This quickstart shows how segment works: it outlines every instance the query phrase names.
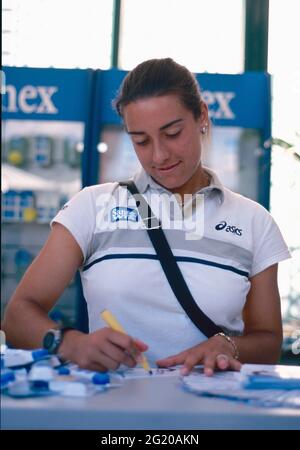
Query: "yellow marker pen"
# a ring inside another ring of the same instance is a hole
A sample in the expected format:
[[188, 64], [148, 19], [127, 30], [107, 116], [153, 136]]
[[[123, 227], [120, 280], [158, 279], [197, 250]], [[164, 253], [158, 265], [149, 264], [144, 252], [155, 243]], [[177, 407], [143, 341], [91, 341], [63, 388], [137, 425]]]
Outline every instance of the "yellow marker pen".
[[[113, 330], [121, 332], [125, 334], [127, 334], [123, 327], [121, 325], [117, 320], [112, 314], [111, 312], [105, 309], [101, 312], [101, 316], [102, 318]], [[140, 362], [141, 366], [150, 374], [152, 375], [152, 371], [151, 370], [148, 362], [144, 354], [142, 353], [141, 355], [142, 359]]]

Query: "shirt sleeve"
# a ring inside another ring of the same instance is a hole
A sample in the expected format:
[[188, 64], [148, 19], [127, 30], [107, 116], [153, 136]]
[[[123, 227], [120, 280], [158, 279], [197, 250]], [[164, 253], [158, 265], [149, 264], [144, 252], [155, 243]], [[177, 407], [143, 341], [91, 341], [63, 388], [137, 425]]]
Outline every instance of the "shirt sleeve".
[[262, 208], [255, 216], [254, 221], [254, 234], [253, 238], [254, 242], [253, 261], [250, 277], [251, 277], [261, 272], [272, 265], [278, 263], [291, 257], [290, 253], [277, 224], [273, 218], [266, 209]]
[[68, 229], [75, 239], [82, 251], [85, 262], [89, 254], [95, 223], [95, 213], [90, 190], [88, 188], [84, 188], [69, 200], [62, 208], [52, 220], [50, 224], [51, 229], [55, 222], [62, 224]]

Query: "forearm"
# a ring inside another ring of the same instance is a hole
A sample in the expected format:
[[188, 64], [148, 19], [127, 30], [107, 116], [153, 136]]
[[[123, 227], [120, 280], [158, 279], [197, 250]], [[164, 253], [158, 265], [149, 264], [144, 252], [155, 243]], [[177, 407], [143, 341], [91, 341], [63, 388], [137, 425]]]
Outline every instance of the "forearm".
[[58, 325], [48, 317], [48, 313], [43, 308], [33, 301], [21, 299], [11, 302], [7, 307], [2, 326], [2, 328], [6, 335], [6, 339], [13, 347], [26, 349], [37, 348], [42, 346], [43, 337], [48, 329], [52, 328]]
[[246, 334], [240, 337], [233, 337], [233, 339], [236, 344], [238, 350], [239, 356], [239, 361], [243, 363], [272, 364], [277, 364], [280, 356], [282, 341], [282, 336], [268, 331], [259, 331]]
[[41, 251], [26, 271], [15, 291], [7, 306], [2, 326], [3, 330], [7, 336], [7, 341], [12, 345], [19, 348], [34, 348], [41, 347], [44, 335], [51, 328], [57, 326], [56, 322], [52, 321], [48, 316], [48, 314], [54, 306], [82, 264], [83, 258], [82, 250], [73, 236], [62, 224], [55, 223], [47, 241]]

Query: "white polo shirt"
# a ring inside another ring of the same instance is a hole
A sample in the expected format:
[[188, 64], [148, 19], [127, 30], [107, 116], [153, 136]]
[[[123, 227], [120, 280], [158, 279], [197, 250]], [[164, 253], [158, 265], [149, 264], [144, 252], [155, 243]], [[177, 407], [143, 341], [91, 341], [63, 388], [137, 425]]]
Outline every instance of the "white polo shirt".
[[[80, 270], [84, 296], [87, 302], [90, 332], [106, 326], [99, 315], [105, 307], [113, 313], [131, 336], [139, 338], [149, 345], [147, 356], [152, 364], [157, 360], [190, 348], [206, 339], [185, 313], [171, 289], [137, 210], [135, 201], [125, 188], [115, 182], [91, 186], [83, 189], [68, 202], [52, 221], [61, 223], [70, 231], [81, 248], [84, 256], [84, 262]], [[168, 226], [164, 231], [184, 277], [195, 300], [206, 315], [218, 325], [232, 334], [241, 334], [244, 328], [242, 312], [251, 283], [250, 278], [272, 265], [290, 257], [289, 252], [278, 227], [266, 209], [257, 203], [225, 188], [212, 170], [204, 168], [211, 176], [211, 183], [193, 196], [192, 205], [200, 193], [205, 202], [199, 202], [191, 211], [190, 204], [185, 204], [186, 216], [192, 211], [190, 218], [196, 218], [197, 231], [194, 237], [187, 233], [189, 222], [183, 224], [181, 207], [176, 200], [171, 209], [165, 200], [175, 198], [172, 193], [158, 184], [142, 168], [133, 178], [139, 190], [146, 198], [157, 216], [170, 218]], [[156, 198], [165, 198], [158, 204]]]

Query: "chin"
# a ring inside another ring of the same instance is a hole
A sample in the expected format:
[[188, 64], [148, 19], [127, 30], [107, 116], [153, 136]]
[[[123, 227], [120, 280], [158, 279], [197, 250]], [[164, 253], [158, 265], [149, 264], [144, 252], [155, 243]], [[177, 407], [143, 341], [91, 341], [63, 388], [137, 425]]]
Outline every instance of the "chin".
[[189, 178], [188, 176], [184, 176], [184, 174], [175, 173], [173, 174], [165, 175], [157, 173], [157, 171], [151, 171], [150, 174], [154, 180], [158, 183], [163, 186], [167, 189], [172, 191], [178, 189], [179, 189], [184, 185], [185, 185]]
[[161, 179], [163, 180], [158, 180], [159, 184], [163, 185], [165, 188], [171, 191], [175, 191], [176, 193], [176, 189], [180, 189], [185, 183], [185, 181], [182, 182], [178, 181], [176, 183], [176, 181]]

